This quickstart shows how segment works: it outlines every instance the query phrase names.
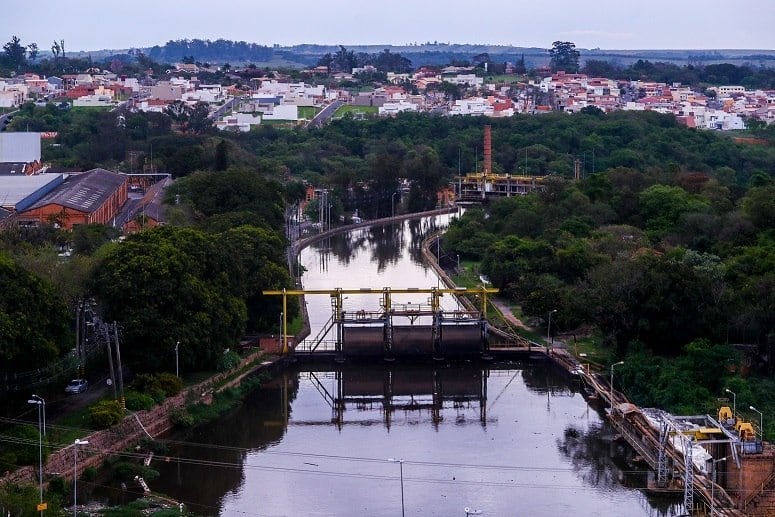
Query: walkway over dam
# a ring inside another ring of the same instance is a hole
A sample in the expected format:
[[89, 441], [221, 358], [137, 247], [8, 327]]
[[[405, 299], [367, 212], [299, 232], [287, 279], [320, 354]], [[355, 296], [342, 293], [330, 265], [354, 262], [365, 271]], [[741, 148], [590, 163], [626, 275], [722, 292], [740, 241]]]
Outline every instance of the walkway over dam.
[[[379, 289], [370, 288], [319, 290], [267, 290], [262, 294], [283, 296], [282, 343], [288, 343], [287, 322], [287, 296], [325, 295], [330, 297], [331, 316], [315, 334], [299, 342], [290, 350], [295, 354], [334, 354], [340, 358], [468, 358], [485, 356], [490, 349], [490, 325], [487, 319], [488, 296], [497, 293], [497, 289], [484, 287], [470, 288], [385, 288]], [[371, 295], [378, 300], [379, 308], [375, 310], [360, 308], [345, 310], [343, 303], [350, 296]], [[446, 295], [455, 296], [457, 308], [450, 310], [442, 307], [441, 298]], [[428, 295], [423, 302], [401, 300], [401, 295], [411, 295], [416, 300], [418, 295]], [[470, 296], [478, 302], [477, 306], [464, 296]]]

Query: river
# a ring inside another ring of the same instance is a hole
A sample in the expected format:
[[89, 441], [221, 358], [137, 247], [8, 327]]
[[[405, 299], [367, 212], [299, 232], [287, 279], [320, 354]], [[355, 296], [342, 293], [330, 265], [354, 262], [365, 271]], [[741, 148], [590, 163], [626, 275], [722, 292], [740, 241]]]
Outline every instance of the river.
[[[296, 363], [255, 390], [237, 410], [214, 423], [170, 437], [168, 451], [151, 463], [162, 475], [150, 483], [152, 489], [177, 498], [198, 514], [229, 516], [399, 516], [460, 516], [471, 515], [504, 516], [636, 516], [681, 514], [681, 496], [653, 497], [638, 489], [646, 485], [648, 473], [632, 460], [630, 450], [619, 442], [598, 411], [590, 407], [573, 380], [546, 363], [433, 362], [410, 365], [399, 361], [389, 364], [361, 364], [350, 362], [340, 365]], [[436, 287], [438, 280], [432, 270], [421, 263], [420, 243], [423, 233], [448, 224], [449, 215], [361, 230], [331, 238], [301, 251], [305, 289]], [[330, 297], [314, 296], [306, 299], [313, 334], [331, 315]], [[379, 300], [377, 295], [351, 295], [344, 302], [345, 310], [377, 310]], [[425, 295], [412, 295], [396, 303], [425, 303]], [[445, 307], [455, 307], [454, 299], [446, 298]]]

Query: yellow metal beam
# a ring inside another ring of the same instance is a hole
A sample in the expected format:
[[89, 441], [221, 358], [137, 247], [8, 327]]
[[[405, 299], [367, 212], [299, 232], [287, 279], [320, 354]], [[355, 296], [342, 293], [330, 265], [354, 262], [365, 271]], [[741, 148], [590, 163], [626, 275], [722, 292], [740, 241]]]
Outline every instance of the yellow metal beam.
[[393, 294], [411, 294], [415, 293], [426, 294], [438, 293], [445, 294], [497, 294], [500, 290], [496, 288], [481, 287], [469, 288], [433, 288], [395, 288], [373, 289], [369, 288], [351, 289], [297, 289], [265, 290], [261, 293], [265, 295], [286, 295], [290, 296], [313, 295], [330, 295], [334, 296], [338, 294], [342, 295], [359, 294], [383, 294], [386, 292]]

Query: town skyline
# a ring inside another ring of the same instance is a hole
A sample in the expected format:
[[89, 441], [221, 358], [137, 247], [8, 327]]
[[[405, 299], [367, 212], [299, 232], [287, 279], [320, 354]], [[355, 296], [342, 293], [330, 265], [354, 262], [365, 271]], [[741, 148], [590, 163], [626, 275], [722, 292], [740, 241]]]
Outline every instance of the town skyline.
[[[603, 0], [592, 9], [582, 9], [568, 0], [559, 0], [547, 6], [495, 0], [482, 10], [457, 0], [449, 0], [443, 7], [398, 0], [388, 9], [366, 9], [361, 2], [342, 0], [334, 10], [328, 5], [304, 0], [297, 2], [291, 14], [270, 11], [260, 5], [240, 0], [230, 3], [228, 9], [213, 9], [212, 4], [201, 0], [190, 0], [183, 11], [175, 4], [137, 0], [129, 4], [110, 5], [110, 10], [94, 0], [81, 0], [77, 11], [59, 9], [51, 0], [45, 0], [35, 9], [14, 9], [4, 13], [8, 34], [18, 36], [24, 44], [35, 43], [46, 52], [51, 42], [64, 40], [68, 51], [95, 51], [107, 49], [145, 48], [180, 39], [223, 39], [268, 45], [292, 46], [302, 44], [341, 45], [408, 45], [428, 42], [549, 48], [554, 40], [572, 41], [581, 49], [637, 50], [641, 49], [772, 50], [775, 46], [767, 24], [775, 15], [775, 5], [767, 0], [750, 0], [744, 9], [708, 9], [706, 1], [688, 0], [678, 3], [665, 0], [656, 0], [647, 7]], [[106, 12], [110, 14], [99, 23], [83, 13]]]

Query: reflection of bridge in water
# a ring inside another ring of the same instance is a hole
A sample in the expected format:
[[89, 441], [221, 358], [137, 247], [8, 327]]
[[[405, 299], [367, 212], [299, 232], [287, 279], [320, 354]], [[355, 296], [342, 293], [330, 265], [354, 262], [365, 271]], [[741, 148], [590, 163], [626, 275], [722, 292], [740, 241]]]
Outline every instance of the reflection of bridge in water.
[[[313, 336], [297, 343], [293, 350], [294, 354], [333, 354], [341, 358], [424, 358], [477, 357], [486, 355], [489, 350], [489, 323], [487, 319], [488, 295], [498, 293], [497, 289], [484, 287], [470, 288], [417, 288], [395, 289], [387, 287], [379, 289], [287, 290], [264, 291], [265, 295], [283, 295], [283, 319], [282, 342], [287, 344], [287, 296], [326, 295], [330, 297], [331, 315]], [[342, 307], [347, 295], [371, 295], [379, 298], [379, 310], [360, 309], [347, 311]], [[428, 294], [424, 302], [396, 302], [393, 295], [413, 295]], [[455, 310], [442, 308], [441, 299], [445, 295], [453, 295], [459, 301]], [[473, 296], [478, 306], [463, 297]]]
[[[331, 421], [341, 428], [346, 423], [345, 414], [354, 410], [357, 415], [366, 416], [368, 421], [378, 410], [385, 426], [390, 428], [395, 412], [414, 412], [428, 415], [433, 425], [438, 425], [442, 420], [442, 410], [451, 409], [457, 411], [459, 422], [469, 421], [462, 414], [476, 413], [479, 424], [486, 425], [487, 371], [467, 368], [408, 368], [404, 365], [398, 370], [385, 365], [376, 375], [365, 377], [359, 369], [345, 368], [332, 371], [312, 371], [304, 373], [333, 410]], [[366, 423], [363, 418], [353, 418], [360, 424]]]

